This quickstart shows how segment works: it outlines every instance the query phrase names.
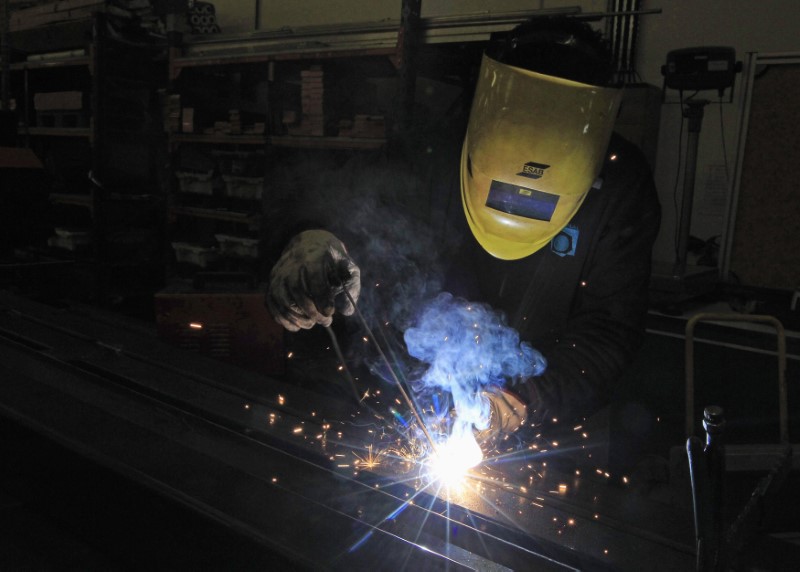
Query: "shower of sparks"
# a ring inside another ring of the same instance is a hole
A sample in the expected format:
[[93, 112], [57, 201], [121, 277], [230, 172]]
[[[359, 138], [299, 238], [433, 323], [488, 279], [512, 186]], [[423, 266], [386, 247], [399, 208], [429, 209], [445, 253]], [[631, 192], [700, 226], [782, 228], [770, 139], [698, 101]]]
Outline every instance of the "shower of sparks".
[[[591, 454], [581, 452], [581, 444], [589, 436], [583, 424], [572, 425], [574, 438], [552, 442], [539, 433], [525, 441], [514, 435], [479, 445], [470, 429], [459, 433], [450, 411], [452, 404], [446, 393], [431, 393], [414, 403], [416, 411], [390, 387], [363, 387], [371, 383], [366, 377], [359, 383], [359, 408], [344, 420], [332, 420], [320, 409], [311, 412], [309, 421], [299, 423], [282, 413], [268, 412], [263, 423], [273, 431], [286, 431], [298, 441], [321, 450], [330, 463], [330, 467], [339, 474], [362, 481], [372, 489], [390, 490], [400, 501], [388, 514], [372, 514], [369, 523], [373, 528], [395, 518], [409, 506], [433, 511], [437, 498], [446, 503], [448, 512], [452, 501], [484, 514], [495, 514], [514, 522], [525, 510], [534, 511], [549, 522], [553, 518], [554, 533], [568, 535], [578, 528], [581, 521], [564, 514], [562, 508], [555, 519], [553, 506], [562, 506], [564, 497], [579, 493], [579, 480], [609, 481], [610, 473], [593, 465], [585, 478], [577, 468], [567, 485], [552, 472], [548, 475], [547, 458], [575, 451], [591, 460]], [[376, 339], [387, 339], [383, 331], [379, 328], [363, 339], [364, 343], [376, 343]], [[359, 549], [371, 537], [370, 532], [351, 546], [351, 551]], [[519, 502], [511, 505], [503, 493], [518, 495]], [[338, 371], [348, 367], [340, 358], [331, 368]], [[485, 345], [488, 337], [476, 335], [473, 342]], [[452, 345], [454, 341], [445, 336], [437, 342]], [[285, 405], [284, 395], [278, 395], [277, 404]], [[389, 364], [390, 369], [403, 370], [396, 364]]]

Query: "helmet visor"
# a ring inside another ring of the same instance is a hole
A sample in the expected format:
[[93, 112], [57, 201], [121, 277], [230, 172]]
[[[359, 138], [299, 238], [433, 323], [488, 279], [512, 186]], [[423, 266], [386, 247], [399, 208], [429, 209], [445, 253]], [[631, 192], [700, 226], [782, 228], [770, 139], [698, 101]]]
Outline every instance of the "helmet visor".
[[567, 224], [581, 204], [600, 171], [621, 98], [621, 90], [579, 83], [507, 65], [484, 55], [462, 152], [461, 173], [462, 202], [470, 226], [477, 240], [490, 254], [503, 259], [518, 259], [529, 255], [541, 248]]

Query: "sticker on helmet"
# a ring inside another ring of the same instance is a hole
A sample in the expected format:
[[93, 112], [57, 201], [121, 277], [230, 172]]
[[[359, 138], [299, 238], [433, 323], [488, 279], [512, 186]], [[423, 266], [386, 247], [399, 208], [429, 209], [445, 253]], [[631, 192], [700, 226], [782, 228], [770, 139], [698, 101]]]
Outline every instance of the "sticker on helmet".
[[491, 185], [486, 203], [487, 207], [506, 213], [531, 219], [550, 222], [560, 196], [528, 188], [493, 180]]
[[533, 162], [528, 162], [524, 164], [521, 172], [517, 173], [518, 176], [522, 176], [534, 179], [538, 179], [544, 176], [546, 169], [550, 167], [550, 165]]
[[560, 257], [571, 256], [575, 256], [580, 231], [575, 225], [569, 225], [561, 230], [551, 241], [551, 251]]

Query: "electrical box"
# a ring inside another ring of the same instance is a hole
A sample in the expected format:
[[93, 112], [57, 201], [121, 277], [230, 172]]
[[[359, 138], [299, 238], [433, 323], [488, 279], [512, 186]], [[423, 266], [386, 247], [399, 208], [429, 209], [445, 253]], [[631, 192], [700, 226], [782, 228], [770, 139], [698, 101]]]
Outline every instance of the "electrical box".
[[668, 88], [682, 91], [717, 90], [721, 92], [728, 88], [733, 86], [736, 74], [741, 68], [741, 63], [736, 62], [734, 49], [730, 47], [708, 47], [700, 47], [686, 48], [670, 51], [667, 55], [667, 63], [662, 68], [665, 84]]

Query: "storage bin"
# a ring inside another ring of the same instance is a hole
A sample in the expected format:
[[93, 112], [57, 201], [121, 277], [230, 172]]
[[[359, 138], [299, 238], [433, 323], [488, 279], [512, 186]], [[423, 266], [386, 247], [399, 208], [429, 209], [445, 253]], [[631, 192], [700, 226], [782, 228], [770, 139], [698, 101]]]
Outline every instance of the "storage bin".
[[222, 234], [216, 234], [215, 236], [219, 244], [219, 250], [221, 255], [226, 256], [230, 256], [244, 258], [258, 258], [259, 252], [259, 239], [240, 237]]
[[179, 182], [181, 192], [205, 195], [213, 195], [213, 171], [207, 172], [176, 172], [176, 176]]
[[223, 175], [223, 179], [225, 183], [226, 195], [232, 198], [236, 198], [254, 200], [259, 200], [262, 198], [264, 185], [264, 177], [247, 177], [228, 175]]
[[50, 247], [59, 248], [71, 251], [75, 251], [82, 247], [87, 246], [91, 243], [91, 232], [87, 230], [82, 230], [62, 228], [54, 228], [55, 235], [48, 238], [48, 244]]
[[173, 242], [172, 245], [177, 261], [192, 264], [199, 267], [206, 268], [218, 259], [219, 255], [219, 251], [215, 248], [211, 247], [207, 247], [181, 242]]

